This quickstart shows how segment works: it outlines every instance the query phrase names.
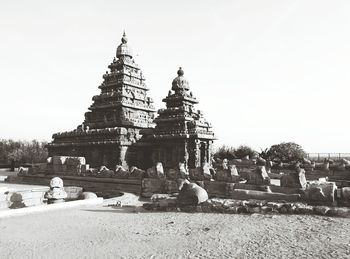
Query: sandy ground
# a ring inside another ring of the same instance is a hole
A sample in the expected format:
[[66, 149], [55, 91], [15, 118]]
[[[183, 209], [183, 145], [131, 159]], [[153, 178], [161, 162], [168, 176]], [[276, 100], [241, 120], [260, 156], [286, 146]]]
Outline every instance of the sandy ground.
[[350, 219], [315, 216], [285, 215], [232, 215], [224, 214], [147, 212], [128, 207], [105, 207], [101, 206], [42, 213], [19, 217], [0, 219], [0, 258], [350, 258]]

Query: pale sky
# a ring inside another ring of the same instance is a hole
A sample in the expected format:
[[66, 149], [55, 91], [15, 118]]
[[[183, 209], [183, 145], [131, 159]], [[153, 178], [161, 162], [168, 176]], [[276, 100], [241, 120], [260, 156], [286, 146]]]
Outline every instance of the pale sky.
[[51, 140], [52, 133], [72, 130], [84, 120], [84, 114], [91, 103], [92, 96], [98, 94], [102, 76], [113, 58], [124, 29], [134, 52], [135, 60], [141, 67], [157, 109], [164, 108], [165, 104], [161, 102], [170, 88], [179, 66], [183, 67], [193, 93], [200, 103], [197, 107], [212, 124], [217, 137], [216, 146], [247, 144], [258, 150], [282, 142], [294, 141], [303, 146], [307, 152], [350, 152], [350, 72], [350, 1], [293, 0], [217, 1], [140, 1], [47, 1], [0, 1], [0, 87], [1, 91], [0, 114], [0, 138]]

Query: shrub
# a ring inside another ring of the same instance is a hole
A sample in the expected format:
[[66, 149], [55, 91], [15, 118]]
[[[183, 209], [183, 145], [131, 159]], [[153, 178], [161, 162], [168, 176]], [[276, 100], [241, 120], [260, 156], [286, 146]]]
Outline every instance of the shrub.
[[256, 157], [258, 153], [250, 147], [245, 145], [243, 145], [239, 146], [236, 150], [235, 148], [224, 145], [217, 149], [217, 150], [213, 155], [214, 159], [222, 159], [220, 160], [227, 158], [225, 159], [231, 160], [237, 158], [241, 159], [242, 158], [248, 155], [249, 155], [250, 158], [252, 158]]
[[250, 159], [251, 158], [255, 158], [256, 157], [258, 153], [250, 147], [245, 145], [242, 145], [238, 147], [234, 152], [235, 157], [240, 159], [248, 155]]
[[303, 150], [301, 146], [293, 142], [288, 142], [286, 143], [284, 142], [279, 144], [271, 146], [266, 153], [266, 157], [271, 160], [276, 161], [285, 162], [300, 161], [307, 156], [306, 152]]

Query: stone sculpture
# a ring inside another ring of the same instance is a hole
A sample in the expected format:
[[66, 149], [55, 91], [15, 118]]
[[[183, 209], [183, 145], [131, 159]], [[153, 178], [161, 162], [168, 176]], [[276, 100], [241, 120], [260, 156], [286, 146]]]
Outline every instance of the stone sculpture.
[[55, 177], [51, 179], [50, 184], [50, 190], [46, 192], [44, 197], [47, 198], [49, 204], [56, 203], [64, 202], [64, 198], [65, 200], [67, 198], [67, 194], [64, 189], [63, 186], [63, 181], [62, 179], [58, 177]]

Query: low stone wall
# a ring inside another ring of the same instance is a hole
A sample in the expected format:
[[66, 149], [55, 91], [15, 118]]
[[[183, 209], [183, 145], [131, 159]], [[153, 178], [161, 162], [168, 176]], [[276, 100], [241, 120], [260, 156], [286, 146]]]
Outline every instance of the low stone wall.
[[128, 192], [137, 194], [141, 194], [141, 179], [122, 179], [108, 178], [86, 177], [82, 176], [48, 175], [41, 175], [37, 174], [39, 175], [11, 176], [6, 179], [8, 182], [17, 183], [36, 184], [48, 186], [50, 181], [53, 177], [58, 176], [64, 181], [65, 186], [77, 186], [82, 187], [86, 191], [94, 192], [100, 197], [118, 196], [122, 192]]
[[259, 213], [266, 214], [311, 214], [327, 216], [350, 217], [350, 208], [340, 207], [316, 206], [307, 205], [303, 203], [295, 202], [270, 202], [262, 200], [244, 200], [224, 199], [216, 198], [210, 199], [196, 206], [180, 206], [175, 196], [167, 198], [156, 200], [151, 203], [146, 203], [142, 206], [147, 210], [153, 211], [182, 212], [199, 212], [208, 213], [247, 214]]
[[[45, 193], [49, 190], [49, 187], [43, 187], [39, 189], [18, 190], [16, 191], [8, 191], [4, 189], [0, 192], [0, 209], [8, 209], [6, 208], [14, 209], [28, 207], [41, 205], [47, 202], [44, 197]], [[67, 194], [67, 200], [74, 200], [78, 199], [82, 192], [82, 188], [74, 186], [63, 187]]]

